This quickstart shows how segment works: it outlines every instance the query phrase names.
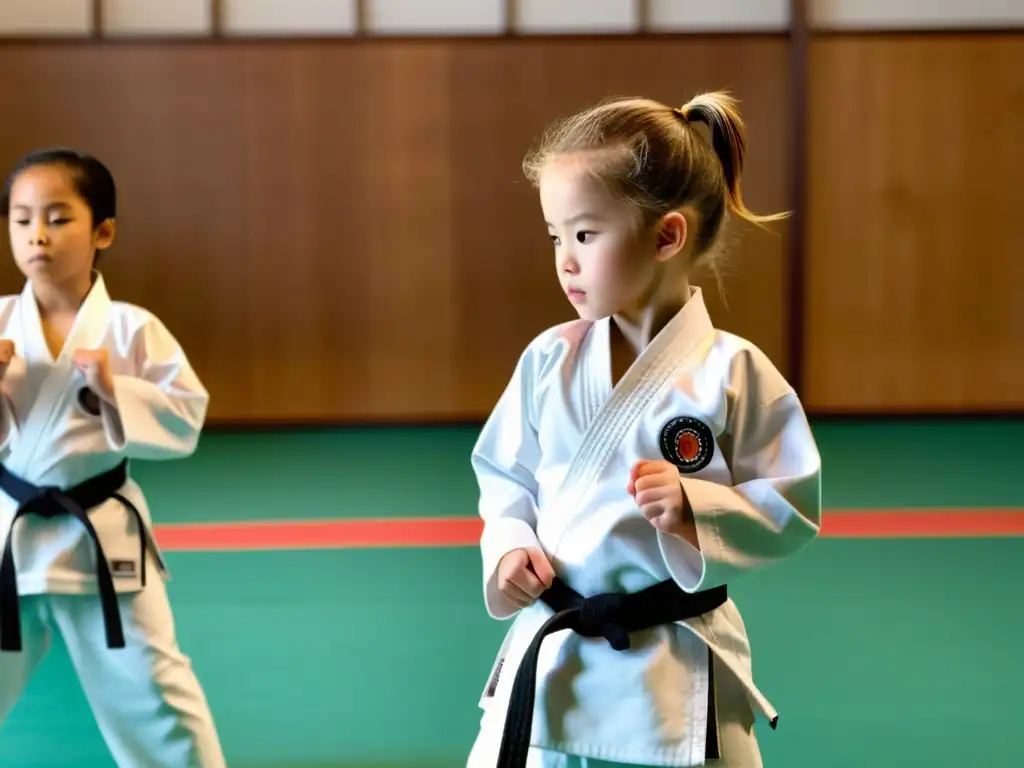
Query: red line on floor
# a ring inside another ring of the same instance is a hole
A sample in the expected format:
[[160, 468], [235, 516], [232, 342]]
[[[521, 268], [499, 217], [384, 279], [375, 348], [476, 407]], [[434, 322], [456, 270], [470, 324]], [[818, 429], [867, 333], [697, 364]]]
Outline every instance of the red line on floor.
[[989, 537], [1024, 537], [1024, 509], [1000, 509], [982, 508], [935, 510], [914, 509], [867, 511], [835, 511], [825, 515], [822, 536], [836, 538], [966, 538]]
[[379, 519], [345, 519], [166, 525], [156, 527], [155, 534], [160, 547], [171, 551], [228, 550], [341, 549], [383, 547], [455, 547], [475, 545], [479, 543], [480, 523], [476, 518], [383, 518]]
[[[155, 533], [160, 546], [167, 551], [243, 551], [309, 549], [341, 549], [387, 547], [476, 547], [479, 542], [481, 523], [476, 517], [441, 518], [348, 519], [179, 524], [157, 526]], [[921, 538], [1024, 537], [1024, 509], [970, 509], [940, 510], [908, 509], [904, 510], [848, 510], [826, 512], [822, 538], [865, 538], [870, 539]]]

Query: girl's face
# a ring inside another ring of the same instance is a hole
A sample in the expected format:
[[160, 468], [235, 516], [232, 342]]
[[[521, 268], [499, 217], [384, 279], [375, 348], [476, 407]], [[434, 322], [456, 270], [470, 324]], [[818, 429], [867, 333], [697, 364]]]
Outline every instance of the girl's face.
[[26, 169], [19, 174], [10, 189], [9, 231], [12, 251], [17, 266], [26, 277], [37, 283], [61, 285], [78, 280], [91, 273], [96, 251], [107, 247], [113, 242], [115, 222], [108, 220], [94, 228], [92, 213], [87, 203], [78, 192], [68, 171], [58, 165], [44, 165]]
[[[540, 173], [539, 182], [541, 204], [555, 248], [556, 269], [562, 288], [582, 319], [594, 320], [613, 315], [631, 315], [638, 312], [653, 299], [664, 276], [664, 262], [679, 249], [666, 252], [664, 234], [643, 231], [637, 224], [637, 215], [629, 204], [613, 197], [602, 184], [588, 172], [587, 158], [579, 154], [553, 158]], [[681, 235], [685, 239], [685, 221]]]

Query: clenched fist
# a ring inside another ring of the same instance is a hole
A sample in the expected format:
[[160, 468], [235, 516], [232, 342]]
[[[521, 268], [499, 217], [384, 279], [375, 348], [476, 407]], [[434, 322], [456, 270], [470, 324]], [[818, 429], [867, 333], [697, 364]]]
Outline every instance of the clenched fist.
[[682, 538], [698, 547], [695, 524], [686, 507], [680, 476], [677, 467], [666, 461], [641, 460], [634, 464], [631, 472], [627, 490], [633, 496], [642, 514], [659, 531]]
[[114, 387], [110, 368], [108, 351], [104, 348], [90, 349], [75, 349], [73, 360], [76, 367], [85, 376], [88, 386], [103, 400], [110, 404], [114, 403]]
[[6, 372], [9, 365], [15, 354], [15, 347], [14, 342], [8, 339], [0, 339], [0, 378], [2, 378]]
[[545, 554], [540, 549], [531, 547], [513, 550], [502, 557], [498, 565], [497, 574], [497, 584], [502, 595], [519, 608], [524, 608], [532, 604], [553, 582], [555, 573]]

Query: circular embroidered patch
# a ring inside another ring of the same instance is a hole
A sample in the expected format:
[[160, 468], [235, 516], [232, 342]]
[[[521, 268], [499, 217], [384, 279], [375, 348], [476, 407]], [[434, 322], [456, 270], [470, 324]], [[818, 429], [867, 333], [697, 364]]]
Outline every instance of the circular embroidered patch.
[[77, 398], [79, 404], [86, 413], [92, 416], [101, 416], [100, 402], [99, 397], [89, 387], [84, 387], [79, 390]]
[[683, 473], [694, 473], [706, 467], [714, 456], [714, 439], [710, 428], [702, 422], [692, 417], [676, 417], [667, 422], [661, 430], [660, 447], [663, 457], [674, 465]]

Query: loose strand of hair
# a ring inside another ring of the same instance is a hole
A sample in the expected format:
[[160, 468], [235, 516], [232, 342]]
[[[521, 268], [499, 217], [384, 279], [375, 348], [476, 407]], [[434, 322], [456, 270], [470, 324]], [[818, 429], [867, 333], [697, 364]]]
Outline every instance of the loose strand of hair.
[[731, 213], [755, 225], [761, 225], [789, 218], [790, 212], [762, 215], [752, 212], [745, 204], [742, 196], [741, 179], [746, 150], [745, 126], [738, 109], [738, 101], [726, 91], [698, 94], [678, 110], [687, 122], [702, 122], [708, 126], [713, 150], [721, 162], [726, 185], [726, 203]]

